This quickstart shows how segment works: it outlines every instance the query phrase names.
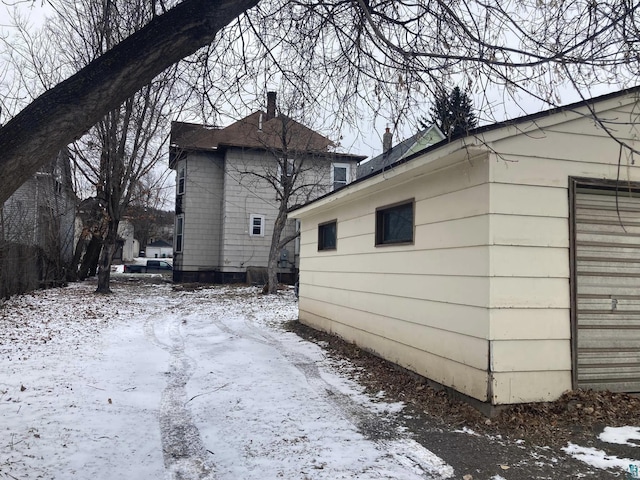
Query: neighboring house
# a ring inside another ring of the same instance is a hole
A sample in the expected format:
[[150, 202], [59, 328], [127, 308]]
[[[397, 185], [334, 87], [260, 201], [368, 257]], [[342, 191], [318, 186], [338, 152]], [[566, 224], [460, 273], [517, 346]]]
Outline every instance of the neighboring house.
[[394, 146], [392, 146], [392, 134], [388, 127], [383, 135], [383, 153], [369, 160], [358, 165], [357, 170], [357, 179], [385, 169], [394, 163], [401, 159], [411, 155], [445, 139], [445, 136], [435, 124], [428, 128], [419, 132]]
[[[90, 197], [81, 201], [78, 208], [77, 231], [82, 233], [78, 235], [80, 239], [76, 247], [78, 250], [76, 254], [79, 260], [84, 257], [83, 262], [90, 264], [97, 261], [101, 248], [103, 235], [107, 219], [105, 209], [98, 198]], [[121, 219], [118, 224], [116, 246], [112, 259], [113, 263], [132, 262], [138, 255], [139, 243], [135, 236], [135, 227], [129, 217]]]
[[169, 258], [173, 256], [173, 245], [163, 240], [157, 240], [145, 246], [145, 257], [150, 258]]
[[552, 400], [574, 387], [640, 392], [640, 169], [635, 152], [640, 151], [640, 87], [507, 122], [474, 129], [466, 137], [432, 146], [400, 161], [385, 171], [358, 180], [345, 188], [289, 213], [301, 222], [301, 241], [299, 319], [305, 324], [328, 331], [480, 402], [479, 407]]
[[11, 293], [11, 284], [18, 285], [18, 291], [29, 290], [45, 284], [56, 283], [65, 281], [65, 268], [73, 256], [75, 221], [76, 197], [73, 189], [69, 157], [66, 150], [59, 153], [49, 164], [43, 167], [17, 190], [0, 208], [0, 274], [0, 290]]
[[135, 238], [135, 233], [133, 224], [126, 218], [120, 220], [118, 226], [118, 241], [117, 239], [118, 246], [114, 255], [114, 260], [119, 260], [123, 262], [131, 262], [137, 256], [139, 249], [139, 243]]
[[[176, 122], [171, 125], [170, 167], [177, 171], [176, 192], [176, 224], [174, 238], [174, 282], [245, 282], [248, 270], [261, 277], [266, 268], [274, 225], [279, 205], [274, 187], [269, 182], [284, 176], [295, 176], [297, 192], [290, 200], [287, 207], [303, 204], [329, 191], [343, 187], [354, 179], [357, 162], [366, 157], [332, 152], [333, 142], [286, 116], [276, 114], [276, 94], [269, 92], [266, 112], [258, 111], [224, 128]], [[295, 281], [298, 250], [295, 240], [279, 251], [279, 272], [282, 280]], [[290, 221], [282, 236], [295, 233], [295, 222]], [[286, 159], [286, 172], [278, 168], [278, 159]]]

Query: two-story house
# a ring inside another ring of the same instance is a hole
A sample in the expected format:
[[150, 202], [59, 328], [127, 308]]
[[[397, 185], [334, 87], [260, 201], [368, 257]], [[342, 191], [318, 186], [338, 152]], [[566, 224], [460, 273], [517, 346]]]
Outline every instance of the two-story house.
[[[170, 167], [176, 171], [176, 221], [174, 239], [174, 282], [231, 282], [260, 281], [266, 270], [275, 219], [282, 204], [287, 208], [300, 205], [347, 184], [355, 179], [357, 163], [366, 157], [334, 152], [334, 142], [285, 115], [276, 115], [276, 95], [269, 91], [266, 111], [258, 111], [224, 128], [178, 122], [172, 124], [170, 148]], [[283, 281], [292, 281], [297, 270], [298, 242], [293, 240], [278, 252], [279, 273]], [[295, 232], [295, 221], [288, 221], [282, 238]]]
[[40, 168], [38, 172], [20, 187], [4, 204], [0, 205], [0, 295], [6, 296], [31, 290], [43, 285], [57, 284], [66, 281], [66, 269], [73, 254], [75, 230], [75, 218], [77, 199], [73, 187], [69, 155], [67, 150], [63, 150], [48, 164]]

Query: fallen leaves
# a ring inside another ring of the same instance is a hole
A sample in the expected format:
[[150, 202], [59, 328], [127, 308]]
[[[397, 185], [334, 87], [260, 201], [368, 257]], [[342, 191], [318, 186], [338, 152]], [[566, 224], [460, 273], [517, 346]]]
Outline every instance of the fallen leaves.
[[348, 358], [356, 367], [353, 373], [364, 386], [374, 394], [384, 388], [388, 399], [396, 399], [412, 404], [425, 413], [451, 426], [467, 426], [480, 433], [507, 435], [538, 440], [547, 445], [564, 445], [568, 437], [577, 440], [582, 432], [587, 438], [592, 436], [593, 429], [605, 425], [611, 426], [640, 425], [640, 398], [627, 394], [607, 391], [577, 390], [567, 392], [554, 402], [510, 405], [493, 418], [487, 418], [469, 404], [448, 394], [446, 390], [433, 388], [424, 378], [402, 369], [334, 336], [313, 330], [297, 322], [290, 322], [286, 327], [306, 339], [317, 343], [337, 358]]

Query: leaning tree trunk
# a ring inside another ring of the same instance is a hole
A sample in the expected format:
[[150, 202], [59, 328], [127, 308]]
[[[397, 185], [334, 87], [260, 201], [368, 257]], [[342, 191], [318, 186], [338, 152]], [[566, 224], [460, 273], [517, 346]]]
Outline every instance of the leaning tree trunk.
[[78, 275], [79, 280], [85, 280], [88, 276], [93, 276], [92, 274], [95, 270], [94, 266], [98, 261], [102, 243], [101, 238], [93, 234], [92, 237], [88, 245], [79, 270]]
[[147, 25], [98, 58], [74, 75], [40, 96], [5, 125], [0, 128], [0, 171], [0, 204], [4, 203], [15, 190], [35, 173], [40, 166], [49, 161], [63, 148], [94, 125], [110, 110], [116, 107], [168, 67], [213, 41], [220, 30], [249, 9], [257, 5], [259, 0], [184, 0], [163, 14], [156, 17]]
[[[79, 279], [79, 272], [81, 267], [81, 263], [82, 255], [85, 250], [87, 239], [91, 236], [91, 232], [85, 227], [84, 227], [78, 239], [74, 250], [74, 254], [67, 272], [67, 281], [74, 282]], [[86, 278], [86, 273], [82, 279]]]
[[273, 294], [277, 293], [278, 281], [278, 255], [281, 248], [281, 236], [286, 224], [287, 216], [286, 210], [281, 206], [278, 212], [274, 227], [268, 261], [268, 282], [265, 286], [264, 293]]
[[96, 293], [111, 293], [110, 286], [110, 276], [112, 260], [116, 249], [117, 239], [118, 221], [114, 220], [109, 221], [107, 234], [103, 246], [98, 264], [98, 283]]

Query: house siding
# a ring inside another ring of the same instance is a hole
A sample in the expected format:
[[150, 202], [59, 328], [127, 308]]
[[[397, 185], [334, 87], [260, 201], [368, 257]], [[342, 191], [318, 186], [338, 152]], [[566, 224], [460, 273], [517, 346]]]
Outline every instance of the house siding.
[[[224, 161], [221, 156], [213, 153], [195, 153], [188, 156], [186, 160], [179, 161], [177, 167], [185, 166], [187, 171], [183, 199], [184, 228], [183, 237], [183, 252], [175, 254], [174, 269], [184, 272], [214, 271], [219, 265], [222, 222], [223, 190], [223, 177]], [[201, 208], [207, 204], [210, 208]]]
[[[226, 155], [227, 160], [225, 169], [224, 212], [223, 245], [221, 269], [227, 272], [242, 272], [248, 267], [266, 267], [273, 230], [273, 226], [277, 211], [275, 190], [267, 181], [247, 172], [262, 174], [269, 169], [272, 175], [276, 168], [275, 158], [272, 165], [259, 152], [245, 151], [241, 149], [230, 149]], [[264, 215], [264, 236], [249, 235], [250, 218], [251, 214]]]
[[75, 239], [76, 198], [72, 188], [69, 161], [65, 152], [61, 152], [52, 162], [46, 165], [19, 188], [0, 208], [0, 296], [8, 296], [37, 288], [44, 285], [58, 285], [66, 280], [65, 269], [72, 258]]
[[39, 221], [37, 217], [37, 180], [34, 178], [29, 180], [17, 189], [15, 193], [3, 204], [3, 232], [5, 241], [14, 242], [27, 245], [37, 245], [37, 225]]
[[[226, 154], [224, 190], [224, 217], [222, 261], [220, 267], [223, 272], [243, 272], [248, 267], [259, 267], [266, 268], [278, 206], [275, 189], [266, 180], [248, 172], [253, 172], [259, 175], [268, 174], [274, 176], [277, 172], [276, 159], [264, 151], [245, 149], [229, 149]], [[290, 199], [290, 205], [301, 204], [329, 191], [331, 161], [326, 158], [305, 158], [302, 177], [298, 179], [297, 184], [307, 184], [315, 186]], [[249, 235], [250, 218], [251, 214], [265, 215], [265, 229], [264, 236]], [[284, 247], [289, 256], [289, 260], [281, 271], [289, 271], [297, 266], [296, 261], [298, 255], [294, 240]], [[282, 238], [295, 233], [295, 220], [288, 220]]]
[[[2, 223], [0, 231], [4, 234], [4, 241], [18, 243], [23, 245], [38, 246], [54, 256], [59, 255], [62, 261], [68, 261], [72, 258], [75, 241], [75, 198], [71, 191], [70, 180], [63, 176], [59, 179], [59, 190], [56, 186], [56, 180], [52, 172], [59, 163], [63, 169], [63, 163], [67, 159], [57, 157], [47, 170], [39, 172], [17, 189], [11, 197], [2, 205]], [[49, 231], [50, 228], [57, 225], [57, 231]]]

